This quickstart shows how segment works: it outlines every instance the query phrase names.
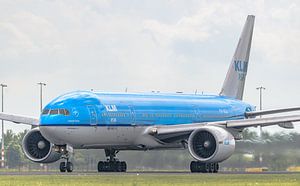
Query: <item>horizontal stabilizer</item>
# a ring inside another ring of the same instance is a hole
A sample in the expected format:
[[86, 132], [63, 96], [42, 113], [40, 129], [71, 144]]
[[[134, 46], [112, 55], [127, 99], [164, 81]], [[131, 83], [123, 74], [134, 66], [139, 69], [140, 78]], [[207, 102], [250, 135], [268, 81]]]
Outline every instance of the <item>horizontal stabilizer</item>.
[[278, 125], [278, 126], [286, 129], [294, 129], [294, 126], [292, 122], [284, 122], [279, 124]]

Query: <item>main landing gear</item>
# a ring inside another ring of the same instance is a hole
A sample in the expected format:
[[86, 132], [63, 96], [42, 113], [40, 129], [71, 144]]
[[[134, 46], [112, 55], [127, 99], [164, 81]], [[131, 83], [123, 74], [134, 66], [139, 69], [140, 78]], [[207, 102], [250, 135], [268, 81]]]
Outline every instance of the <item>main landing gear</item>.
[[126, 172], [127, 166], [125, 161], [120, 161], [116, 158], [116, 154], [120, 151], [117, 151], [113, 149], [105, 149], [105, 153], [106, 157], [108, 157], [107, 161], [99, 161], [98, 164], [98, 172]]
[[219, 164], [217, 163], [205, 163], [197, 161], [192, 161], [190, 165], [190, 168], [191, 172], [195, 172], [208, 173], [217, 173], [219, 169]]

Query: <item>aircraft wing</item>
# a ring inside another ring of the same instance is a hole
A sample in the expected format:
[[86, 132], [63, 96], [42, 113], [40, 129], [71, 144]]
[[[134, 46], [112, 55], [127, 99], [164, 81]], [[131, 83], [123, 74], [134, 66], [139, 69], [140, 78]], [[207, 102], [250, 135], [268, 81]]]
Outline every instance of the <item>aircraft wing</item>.
[[254, 111], [246, 112], [245, 115], [247, 117], [252, 117], [265, 115], [274, 114], [286, 112], [299, 111], [300, 111], [300, 107], [289, 107], [291, 108], [287, 108], [273, 109], [268, 110]]
[[210, 125], [223, 127], [228, 128], [242, 129], [248, 127], [262, 126], [263, 127], [265, 126], [278, 125], [281, 127], [290, 129], [294, 127], [292, 122], [296, 122], [300, 121], [300, 115], [291, 115], [289, 116], [279, 116], [263, 118], [255, 118], [235, 120], [231, 120], [214, 122], [196, 123], [190, 124], [168, 125], [156, 126], [148, 128], [148, 134], [152, 135], [158, 138], [159, 139], [164, 139], [164, 141], [168, 141], [171, 142], [180, 139], [187, 139], [190, 133], [195, 130], [203, 126], [208, 126]]
[[38, 126], [39, 124], [39, 119], [34, 117], [20, 115], [7, 113], [0, 112], [0, 120], [10, 121], [18, 124], [25, 124], [34, 126]]

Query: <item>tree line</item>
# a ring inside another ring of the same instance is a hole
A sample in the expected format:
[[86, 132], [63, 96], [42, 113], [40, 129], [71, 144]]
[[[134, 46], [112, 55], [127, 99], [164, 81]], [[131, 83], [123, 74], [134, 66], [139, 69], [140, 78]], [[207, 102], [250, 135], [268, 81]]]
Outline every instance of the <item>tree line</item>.
[[[267, 167], [271, 170], [285, 170], [290, 166], [300, 166], [300, 134], [295, 132], [289, 133], [283, 133], [283, 132], [271, 134], [264, 131], [260, 137], [255, 131], [245, 129], [243, 132], [244, 139], [236, 142], [236, 151], [229, 159], [221, 163], [220, 168], [228, 170], [242, 170], [248, 167]], [[128, 168], [130, 170], [184, 170], [189, 169], [189, 164], [193, 159], [190, 155], [187, 149], [182, 150], [165, 150], [143, 151], [120, 151], [117, 155], [120, 160], [127, 162]], [[22, 170], [40, 170], [44, 169], [51, 170], [58, 170], [58, 168], [60, 161], [46, 165], [32, 162], [26, 158], [22, 150], [22, 140], [27, 131], [27, 130], [19, 133], [15, 133], [11, 130], [7, 130], [4, 136], [5, 150], [6, 153], [5, 164], [7, 168]], [[73, 163], [75, 169], [86, 171], [95, 171], [97, 166], [98, 161], [107, 159], [106, 158], [103, 150], [76, 150], [71, 160]]]

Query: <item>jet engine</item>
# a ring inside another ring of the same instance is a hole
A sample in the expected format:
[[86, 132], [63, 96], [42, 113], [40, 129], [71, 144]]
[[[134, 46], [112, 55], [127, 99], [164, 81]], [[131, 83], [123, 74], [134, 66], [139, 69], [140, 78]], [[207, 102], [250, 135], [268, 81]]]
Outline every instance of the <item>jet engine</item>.
[[193, 157], [199, 161], [207, 163], [209, 163], [213, 162], [214, 163], [223, 161], [230, 157], [233, 153], [235, 149], [235, 142], [234, 138], [231, 133], [230, 133], [223, 128], [215, 126], [204, 126], [200, 128], [193, 131], [189, 137], [188, 142], [188, 148], [190, 153]]
[[52, 144], [47, 140], [43, 137], [39, 129], [35, 128], [28, 132], [24, 137], [22, 143], [22, 148], [27, 158], [34, 162], [43, 163], [51, 163], [56, 161], [59, 160], [62, 154], [54, 151], [53, 144]]

